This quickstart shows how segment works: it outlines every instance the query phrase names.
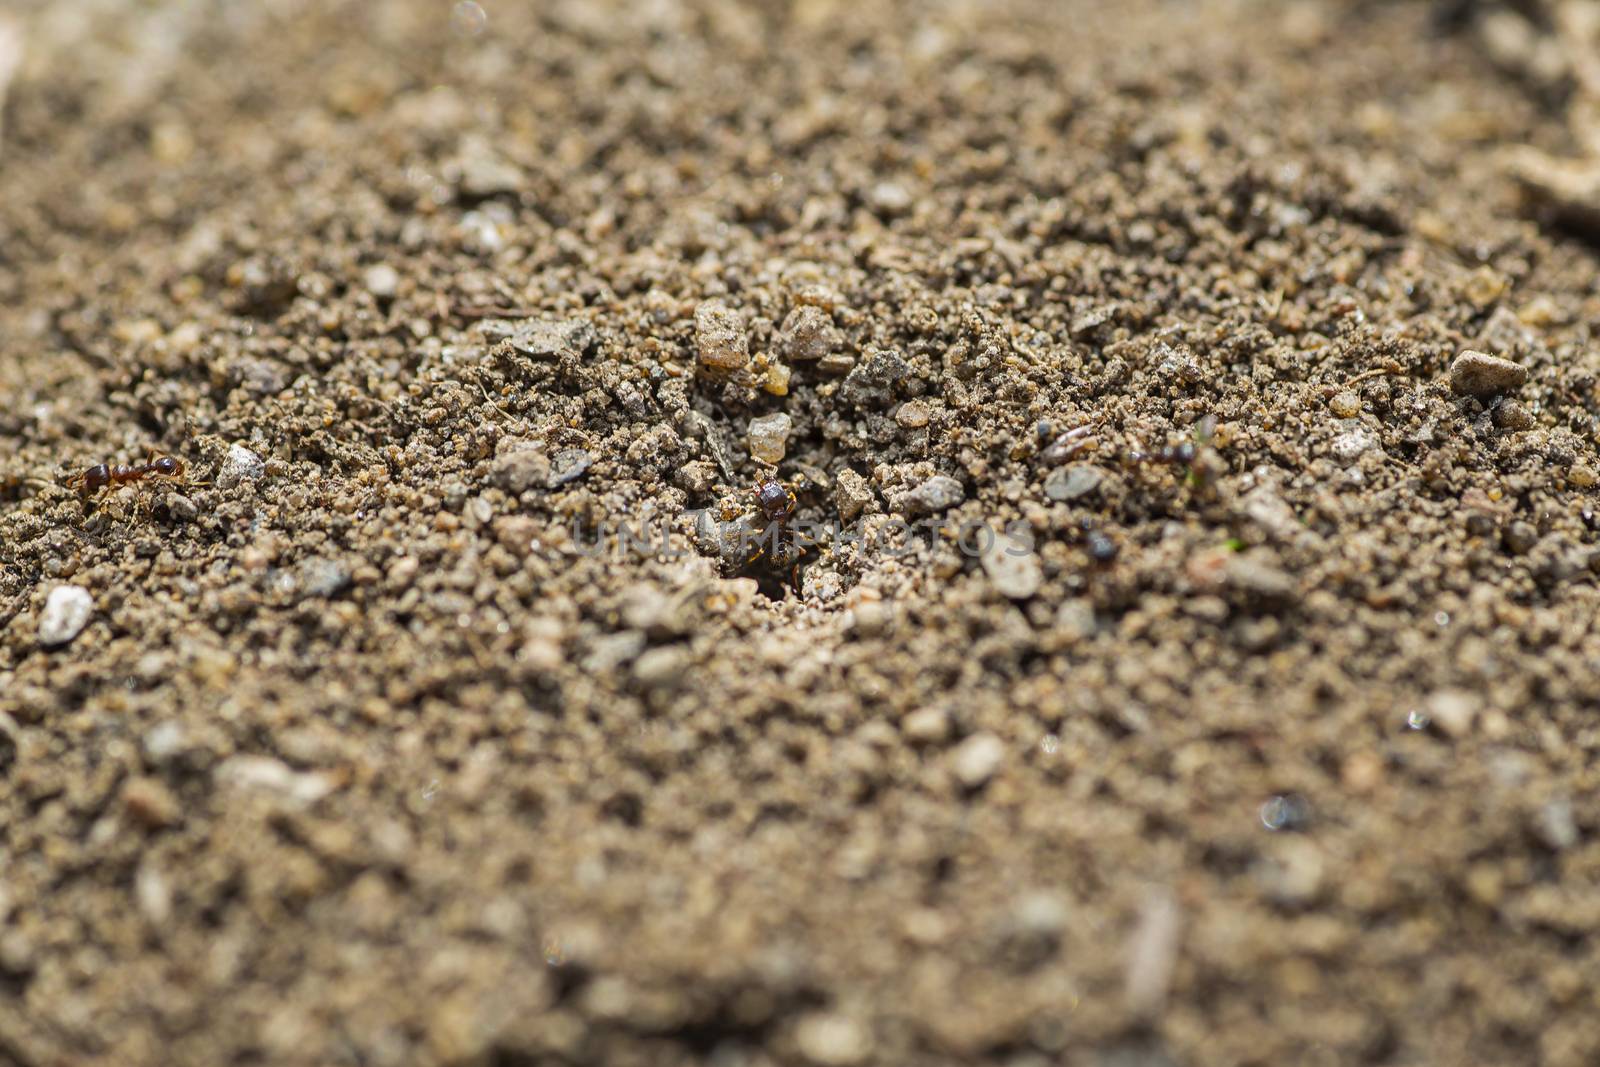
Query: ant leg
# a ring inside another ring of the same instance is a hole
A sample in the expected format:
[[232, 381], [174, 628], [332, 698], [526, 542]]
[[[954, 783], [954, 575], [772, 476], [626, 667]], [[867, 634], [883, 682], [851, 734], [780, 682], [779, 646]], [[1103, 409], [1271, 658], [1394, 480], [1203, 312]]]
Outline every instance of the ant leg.
[[742, 566], [748, 568], [766, 556], [769, 547], [776, 547], [777, 537], [774, 533], [772, 525], [769, 524], [756, 539], [754, 553], [747, 558]]

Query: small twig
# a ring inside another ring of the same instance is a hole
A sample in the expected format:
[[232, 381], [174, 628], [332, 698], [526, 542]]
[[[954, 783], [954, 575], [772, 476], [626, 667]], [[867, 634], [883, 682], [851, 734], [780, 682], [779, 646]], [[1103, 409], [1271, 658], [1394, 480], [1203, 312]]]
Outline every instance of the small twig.
[[1403, 369], [1396, 363], [1392, 363], [1384, 367], [1375, 368], [1359, 375], [1347, 382], [1346, 386], [1353, 386], [1376, 377], [1389, 376], [1397, 376], [1404, 373]]

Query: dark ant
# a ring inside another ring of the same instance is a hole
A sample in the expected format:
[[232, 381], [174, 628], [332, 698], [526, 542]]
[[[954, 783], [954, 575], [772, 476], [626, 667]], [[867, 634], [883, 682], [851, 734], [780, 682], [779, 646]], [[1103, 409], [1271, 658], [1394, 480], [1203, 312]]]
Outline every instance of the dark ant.
[[97, 464], [64, 480], [67, 486], [76, 488], [81, 498], [87, 498], [103, 489], [138, 482], [151, 477], [174, 479], [181, 477], [186, 467], [182, 461], [170, 456], [162, 456], [140, 464], [126, 465]]
[[1175, 446], [1165, 446], [1155, 452], [1147, 452], [1140, 450], [1132, 450], [1127, 455], [1128, 464], [1152, 463], [1178, 467], [1187, 467], [1193, 464], [1199, 453], [1196, 445], [1192, 442], [1185, 442]]
[[[1081, 452], [1098, 447], [1098, 439], [1093, 436], [1093, 427], [1085, 425], [1067, 431], [1059, 436], [1040, 453], [1041, 459], [1051, 465], [1060, 465]], [[1048, 433], [1048, 423], [1041, 422], [1037, 428], [1043, 431], [1041, 437]]]
[[766, 576], [788, 584], [799, 596], [800, 590], [800, 566], [807, 549], [789, 528], [797, 506], [796, 495], [779, 481], [769, 479], [761, 482], [752, 490], [758, 508], [768, 523], [756, 540], [756, 550], [745, 560], [740, 569], [747, 570], [759, 564]]
[[[1206, 416], [1196, 426], [1193, 440], [1151, 451], [1140, 449], [1131, 450], [1119, 458], [1121, 465], [1129, 469], [1144, 465], [1161, 465], [1181, 469], [1193, 486], [1199, 489], [1208, 489], [1216, 471], [1201, 463], [1202, 451], [1213, 439], [1216, 424], [1213, 416]], [[1041, 459], [1052, 465], [1059, 465], [1087, 450], [1098, 448], [1099, 442], [1091, 426], [1079, 426], [1060, 435], [1040, 453]]]

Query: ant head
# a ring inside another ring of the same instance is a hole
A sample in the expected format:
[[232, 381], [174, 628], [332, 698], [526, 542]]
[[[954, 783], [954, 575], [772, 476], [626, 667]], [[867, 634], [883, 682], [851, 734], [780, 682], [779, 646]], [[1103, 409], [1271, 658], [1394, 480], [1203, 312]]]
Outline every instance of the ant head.
[[776, 519], [786, 517], [793, 512], [796, 506], [796, 499], [793, 493], [777, 480], [765, 480], [755, 487], [754, 492], [758, 506], [768, 519]]
[[180, 461], [170, 456], [164, 456], [155, 460], [151, 465], [157, 474], [169, 476], [176, 475], [181, 471], [182, 465]]

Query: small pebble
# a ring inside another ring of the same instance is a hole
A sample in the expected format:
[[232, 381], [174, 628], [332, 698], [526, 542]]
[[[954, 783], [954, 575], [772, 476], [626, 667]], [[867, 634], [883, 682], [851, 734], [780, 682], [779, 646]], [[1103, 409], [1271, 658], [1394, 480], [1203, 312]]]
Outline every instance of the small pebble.
[[1036, 594], [1042, 584], [1043, 576], [1040, 561], [1029, 545], [1007, 534], [1000, 534], [992, 538], [980, 558], [980, 563], [997, 591], [1009, 599], [1024, 600]]
[[873, 187], [868, 198], [873, 210], [881, 215], [891, 217], [906, 213], [913, 205], [911, 194], [901, 186], [892, 182], [882, 182]]
[[1510, 524], [1503, 532], [1502, 537], [1505, 548], [1510, 552], [1517, 555], [1525, 554], [1534, 547], [1538, 540], [1537, 530], [1531, 524], [1524, 521], [1517, 521]]
[[1509, 392], [1523, 385], [1529, 375], [1526, 367], [1509, 360], [1475, 351], [1463, 351], [1450, 368], [1450, 386], [1454, 393], [1479, 397], [1488, 397]]
[[1333, 457], [1341, 463], [1351, 463], [1378, 444], [1376, 437], [1371, 432], [1364, 429], [1358, 429], [1340, 435], [1333, 440], [1330, 447]]
[[302, 562], [297, 570], [301, 592], [306, 596], [332, 597], [349, 585], [351, 579], [348, 569], [339, 562], [322, 557], [311, 557]]
[[896, 351], [879, 349], [867, 351], [862, 362], [852, 369], [836, 395], [840, 402], [851, 407], [877, 406], [886, 403], [895, 386], [911, 375], [911, 365]]
[[854, 607], [846, 617], [847, 630], [858, 637], [867, 638], [879, 636], [888, 631], [893, 621], [892, 609], [887, 605], [877, 601], [867, 601]]
[[549, 459], [541, 450], [525, 447], [497, 456], [490, 467], [489, 475], [491, 483], [511, 493], [520, 493], [535, 486], [548, 484], [551, 468]]
[[517, 191], [523, 185], [524, 177], [519, 168], [501, 159], [485, 148], [477, 147], [473, 153], [460, 162], [459, 192], [468, 200], [480, 200]]
[[542, 319], [525, 323], [513, 330], [507, 339], [512, 349], [521, 354], [538, 360], [551, 360], [566, 356], [579, 356], [590, 350], [598, 342], [598, 334], [588, 320], [580, 318]]
[[1533, 416], [1526, 406], [1519, 401], [1512, 399], [1508, 399], [1494, 407], [1492, 414], [1492, 421], [1497, 428], [1515, 432], [1531, 429], [1534, 424]]
[[176, 798], [164, 783], [154, 778], [140, 777], [129, 780], [122, 789], [123, 806], [131, 818], [146, 828], [158, 829], [175, 825], [179, 820], [181, 809]]
[[238, 444], [230, 446], [218, 472], [217, 483], [220, 488], [228, 489], [245, 480], [260, 480], [265, 474], [265, 464], [262, 458], [250, 449]]
[[687, 672], [690, 658], [688, 652], [680, 645], [668, 645], [646, 650], [632, 665], [633, 673], [637, 681], [647, 689], [667, 691], [676, 688]]
[[873, 501], [872, 492], [865, 478], [854, 470], [846, 469], [838, 474], [835, 480], [834, 496], [842, 521], [849, 522], [853, 520]]
[[1270, 550], [1258, 550], [1248, 553], [1228, 555], [1223, 562], [1223, 573], [1228, 586], [1247, 596], [1269, 603], [1284, 604], [1295, 602], [1299, 596], [1299, 586], [1294, 577], [1276, 565], [1275, 556]]
[[1564, 799], [1555, 799], [1541, 806], [1535, 819], [1534, 830], [1541, 840], [1551, 848], [1559, 851], [1572, 848], [1580, 842], [1581, 838], [1571, 803]]
[[865, 1062], [871, 1055], [873, 1047], [871, 1035], [860, 1023], [844, 1015], [833, 1013], [815, 1013], [802, 1018], [796, 1026], [795, 1041], [801, 1054], [809, 1063], [822, 1067], [848, 1067]]
[[1360, 413], [1360, 403], [1357, 395], [1354, 391], [1346, 390], [1338, 393], [1329, 401], [1330, 411], [1339, 418], [1352, 418]]
[[751, 456], [761, 462], [776, 464], [782, 461], [786, 453], [788, 440], [793, 426], [791, 417], [783, 412], [752, 419], [748, 427], [748, 443]]
[[590, 453], [582, 449], [565, 449], [555, 455], [551, 461], [547, 484], [551, 489], [572, 481], [582, 476], [593, 464], [594, 458]]
[[929, 423], [931, 416], [928, 406], [920, 400], [911, 400], [902, 405], [896, 413], [895, 418], [897, 423], [904, 428], [913, 429], [925, 427]]
[[38, 953], [32, 941], [20, 930], [13, 928], [0, 933], [0, 975], [15, 977], [26, 976], [32, 973], [37, 965]]
[[134, 885], [135, 898], [140, 912], [152, 925], [159, 926], [165, 924], [171, 916], [172, 904], [171, 884], [153, 861], [148, 859], [139, 866], [135, 874]]
[[1265, 896], [1277, 903], [1294, 907], [1305, 906], [1315, 899], [1322, 888], [1326, 864], [1321, 851], [1311, 840], [1304, 838], [1289, 838], [1276, 845], [1256, 866], [1255, 877]]
[[764, 391], [775, 396], [784, 396], [788, 395], [792, 374], [790, 368], [781, 363], [771, 362], [768, 367], [766, 380], [763, 386]]
[[915, 743], [930, 744], [943, 742], [950, 734], [950, 716], [940, 707], [926, 707], [914, 711], [901, 720], [901, 729], [906, 739]]
[[1097, 467], [1086, 464], [1079, 464], [1068, 467], [1053, 469], [1046, 478], [1043, 491], [1049, 499], [1061, 502], [1069, 501], [1085, 496], [1099, 487], [1105, 477]]
[[1014, 969], [1026, 971], [1042, 965], [1057, 953], [1070, 916], [1067, 901], [1058, 893], [1039, 889], [1026, 894], [1014, 903], [999, 932], [1003, 952]]
[[966, 495], [961, 483], [955, 479], [944, 475], [936, 475], [901, 496], [898, 502], [900, 511], [907, 516], [916, 517], [941, 513], [961, 503]]
[[394, 297], [398, 289], [400, 278], [395, 268], [387, 264], [377, 264], [367, 269], [364, 274], [364, 283], [369, 293], [378, 300], [388, 300]]
[[168, 513], [175, 522], [190, 522], [195, 520], [199, 514], [198, 506], [188, 497], [177, 493], [171, 493], [168, 498]]
[[306, 806], [314, 803], [333, 791], [335, 785], [326, 776], [313, 772], [298, 772], [282, 761], [263, 756], [239, 755], [230, 758], [217, 767], [213, 777], [217, 785], [247, 791], [266, 793], [297, 805]]
[[749, 359], [747, 334], [741, 317], [729, 308], [713, 302], [704, 302], [695, 311], [696, 337], [700, 365], [715, 372], [727, 372], [745, 368]]
[[1167, 1000], [1181, 945], [1182, 914], [1175, 893], [1163, 887], [1149, 890], [1143, 903], [1126, 951], [1124, 978], [1124, 1000], [1129, 1011], [1137, 1018], [1154, 1018], [1159, 1014]]
[[86, 626], [93, 613], [94, 607], [93, 598], [85, 588], [75, 585], [62, 585], [52, 590], [48, 596], [39, 623], [38, 635], [41, 644], [50, 647], [64, 645], [72, 641]]
[[1462, 290], [1465, 297], [1479, 310], [1483, 310], [1500, 298], [1507, 288], [1506, 280], [1488, 266], [1481, 266], [1468, 277]]
[[230, 368], [230, 377], [235, 377], [242, 386], [258, 396], [269, 396], [282, 391], [288, 384], [287, 373], [281, 365], [270, 360], [247, 358], [235, 362]]
[[1002, 741], [991, 733], [983, 732], [972, 735], [959, 744], [952, 754], [951, 767], [957, 781], [967, 789], [977, 789], [984, 785], [998, 772], [1005, 758], [1005, 747]]
[[174, 720], [167, 720], [153, 727], [144, 735], [143, 746], [146, 757], [152, 765], [158, 767], [170, 762], [183, 753], [187, 745], [187, 739], [182, 725]]
[[1433, 693], [1426, 702], [1425, 719], [1447, 736], [1458, 739], [1465, 736], [1471, 731], [1479, 713], [1481, 705], [1479, 697], [1470, 691], [1459, 689], [1445, 689]]
[[837, 332], [829, 315], [815, 306], [806, 305], [795, 309], [786, 317], [780, 330], [777, 343], [778, 350], [791, 361], [818, 361], [829, 355], [838, 342]]
[[818, 366], [819, 371], [825, 375], [834, 376], [848, 375], [856, 365], [855, 357], [846, 353], [831, 353], [820, 358]]
[[1014, 903], [1010, 919], [1013, 929], [1035, 936], [1056, 937], [1066, 930], [1069, 917], [1068, 902], [1058, 893], [1046, 890], [1029, 892]]

